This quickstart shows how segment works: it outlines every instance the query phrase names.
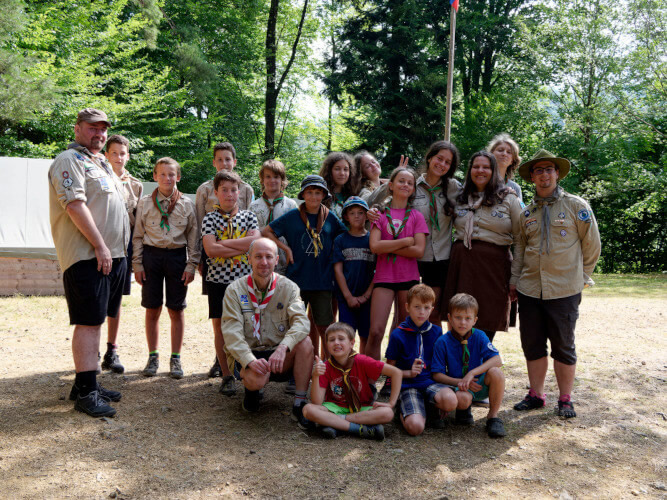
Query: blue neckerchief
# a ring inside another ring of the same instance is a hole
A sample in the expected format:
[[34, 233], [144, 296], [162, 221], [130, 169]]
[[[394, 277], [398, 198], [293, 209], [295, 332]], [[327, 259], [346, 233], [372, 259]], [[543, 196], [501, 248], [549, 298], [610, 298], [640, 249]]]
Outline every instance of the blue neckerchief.
[[405, 321], [400, 324], [398, 328], [404, 331], [419, 334], [419, 339], [416, 356], [414, 357], [417, 359], [421, 359], [424, 364], [424, 369], [427, 369], [426, 364], [424, 358], [424, 346], [423, 335], [431, 330], [432, 324], [428, 320], [423, 323], [421, 327], [417, 327], [411, 318], [408, 316]]

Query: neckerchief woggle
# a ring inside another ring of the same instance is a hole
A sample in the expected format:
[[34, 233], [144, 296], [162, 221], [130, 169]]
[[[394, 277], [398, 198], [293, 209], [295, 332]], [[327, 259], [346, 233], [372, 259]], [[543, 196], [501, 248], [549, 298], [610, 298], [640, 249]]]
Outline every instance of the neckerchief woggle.
[[271, 282], [267, 291], [260, 302], [257, 298], [258, 294], [251, 274], [248, 275], [247, 282], [251, 304], [254, 310], [252, 321], [253, 329], [253, 336], [258, 340], [260, 340], [260, 331], [261, 311], [266, 308], [275, 290], [278, 277], [277, 273], [272, 273]]
[[418, 342], [416, 359], [420, 359], [423, 365], [423, 369], [427, 368], [424, 357], [424, 349], [423, 334], [431, 330], [432, 324], [428, 321], [424, 322], [420, 328], [416, 326], [411, 318], [407, 317], [405, 321], [398, 326], [398, 328], [404, 331], [418, 334]]

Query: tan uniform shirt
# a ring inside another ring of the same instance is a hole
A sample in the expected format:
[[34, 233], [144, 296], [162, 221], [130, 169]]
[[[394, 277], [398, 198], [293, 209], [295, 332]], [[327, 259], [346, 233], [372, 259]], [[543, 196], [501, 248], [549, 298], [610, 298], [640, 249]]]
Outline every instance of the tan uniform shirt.
[[[439, 189], [436, 195], [436, 203], [438, 222], [441, 230], [437, 231], [430, 221], [430, 199], [429, 186], [423, 173], [418, 179], [417, 184], [415, 198], [412, 204], [412, 208], [419, 211], [424, 217], [430, 229], [430, 233], [426, 235], [426, 243], [423, 257], [417, 260], [427, 262], [449, 260], [451, 249], [452, 227], [452, 218], [444, 213], [444, 207], [446, 200], [443, 190]], [[385, 183], [370, 194], [366, 200], [370, 207], [374, 204], [382, 204], [389, 195], [388, 183]], [[447, 196], [452, 204], [460, 188], [460, 183], [454, 179], [448, 179]]]
[[143, 186], [141, 182], [130, 174], [127, 170], [124, 170], [120, 178], [123, 185], [129, 218], [131, 227], [134, 227], [135, 223], [136, 209], [138, 201], [140, 200], [143, 194]]
[[[187, 197], [182, 195], [169, 217], [169, 230], [160, 226], [162, 215], [154, 204], [151, 195], [147, 195], [140, 199], [137, 206], [136, 219], [133, 238], [133, 255], [132, 262], [134, 272], [143, 271], [143, 246], [147, 245], [160, 248], [173, 249], [187, 247], [188, 260], [184, 271], [194, 273], [199, 263], [200, 257], [200, 251], [198, 245], [199, 235], [193, 202]], [[157, 199], [166, 213], [170, 198], [164, 196], [158, 192]]]
[[309, 335], [310, 325], [298, 286], [286, 277], [279, 275], [275, 291], [267, 306], [260, 313], [260, 340], [254, 336], [252, 319], [255, 312], [251, 304], [246, 276], [234, 281], [226, 290], [223, 302], [222, 329], [228, 361], [231, 367], [235, 359], [244, 367], [256, 359], [252, 351], [274, 350], [278, 345], [284, 344], [290, 351]]
[[[515, 194], [507, 194], [502, 203], [491, 206], [482, 205], [475, 212], [473, 216], [473, 229], [472, 240], [479, 240], [502, 246], [512, 245], [519, 236], [522, 210], [520, 201]], [[468, 210], [466, 206], [456, 203], [455, 210], [454, 235], [457, 240], [463, 240], [465, 222], [463, 218]]]
[[[270, 210], [263, 198], [261, 196], [251, 203], [248, 209], [257, 216], [260, 231], [268, 225], [269, 221], [268, 221]], [[282, 201], [275, 206], [273, 210], [273, 221], [293, 209], [297, 207], [297, 203], [291, 198], [284, 196]], [[279, 248], [279, 261], [276, 267], [276, 272], [284, 275], [286, 271], [287, 265], [286, 256], [284, 251]], [[287, 240], [281, 236], [280, 241], [287, 244]]]
[[66, 210], [67, 205], [73, 201], [82, 200], [89, 209], [94, 222], [113, 258], [125, 257], [129, 241], [130, 229], [122, 185], [103, 155], [93, 155], [90, 151], [73, 142], [67, 150], [56, 157], [48, 172], [51, 231], [62, 271], [79, 261], [95, 259], [95, 252], [93, 246], [79, 230], [69, 216]]
[[534, 201], [524, 209], [520, 218], [520, 236], [515, 245], [510, 284], [516, 285], [518, 291], [524, 295], [547, 300], [568, 297], [581, 292], [586, 284], [594, 284], [591, 277], [600, 254], [601, 244], [597, 223], [590, 207], [586, 201], [563, 191], [560, 198], [550, 207], [550, 236], [551, 250], [548, 255], [545, 249], [540, 253], [540, 245], [542, 238], [542, 209]]

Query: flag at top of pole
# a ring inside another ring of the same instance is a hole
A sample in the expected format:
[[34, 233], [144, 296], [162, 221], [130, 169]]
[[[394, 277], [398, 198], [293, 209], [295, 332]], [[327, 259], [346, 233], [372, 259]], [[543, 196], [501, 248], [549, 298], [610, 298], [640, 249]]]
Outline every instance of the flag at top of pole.
[[459, 0], [450, 0], [450, 4], [453, 9], [457, 12], [458, 12], [459, 2]]

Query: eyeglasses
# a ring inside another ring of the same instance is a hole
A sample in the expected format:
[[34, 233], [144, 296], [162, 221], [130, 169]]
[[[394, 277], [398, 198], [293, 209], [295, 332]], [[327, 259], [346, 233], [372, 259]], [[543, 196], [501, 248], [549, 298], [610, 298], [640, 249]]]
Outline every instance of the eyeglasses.
[[548, 167], [546, 168], [534, 168], [532, 172], [536, 175], [541, 175], [544, 173], [546, 173], [550, 175], [554, 173], [557, 169], [553, 167]]

